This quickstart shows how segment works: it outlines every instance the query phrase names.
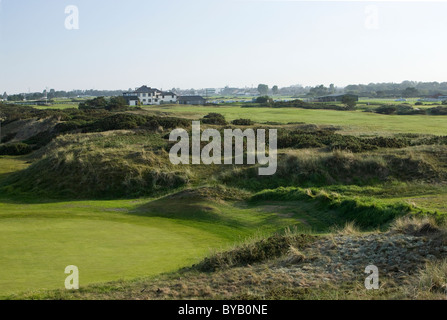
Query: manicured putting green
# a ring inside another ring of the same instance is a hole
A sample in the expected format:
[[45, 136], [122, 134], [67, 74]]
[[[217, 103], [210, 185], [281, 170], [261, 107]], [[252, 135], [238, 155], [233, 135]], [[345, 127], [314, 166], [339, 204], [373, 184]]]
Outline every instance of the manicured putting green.
[[10, 204], [0, 203], [0, 297], [17, 292], [49, 289], [64, 288], [65, 274], [65, 266], [76, 265], [80, 272], [80, 285], [146, 276], [174, 270], [197, 261], [208, 253], [210, 248], [223, 243], [222, 239], [205, 231], [179, 224], [167, 219], [152, 217], [142, 217], [123, 212], [116, 212], [112, 210], [125, 210], [129, 202], [124, 201], [124, 208], [104, 210], [99, 209], [102, 204], [91, 206], [87, 203], [69, 204], [65, 203], [39, 204]]

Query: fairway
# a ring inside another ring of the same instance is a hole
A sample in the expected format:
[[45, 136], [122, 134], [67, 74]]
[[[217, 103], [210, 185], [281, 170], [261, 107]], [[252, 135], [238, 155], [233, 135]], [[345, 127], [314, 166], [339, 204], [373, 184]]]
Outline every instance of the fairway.
[[385, 115], [356, 111], [313, 110], [294, 108], [244, 108], [236, 106], [176, 106], [156, 106], [144, 107], [145, 110], [172, 113], [177, 116], [182, 115], [193, 119], [214, 112], [222, 114], [229, 121], [242, 118], [249, 119], [260, 123], [271, 122], [276, 122], [284, 124], [292, 122], [301, 122], [310, 124], [342, 126], [344, 133], [357, 134], [374, 134], [385, 135], [391, 133], [418, 133], [440, 135], [447, 135], [447, 116], [406, 115]]

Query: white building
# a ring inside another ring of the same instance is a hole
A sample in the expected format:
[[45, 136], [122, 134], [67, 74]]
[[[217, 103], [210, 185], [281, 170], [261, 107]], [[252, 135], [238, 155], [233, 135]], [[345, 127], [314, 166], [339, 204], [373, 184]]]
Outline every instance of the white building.
[[139, 101], [143, 105], [152, 105], [169, 104], [173, 104], [177, 103], [177, 95], [172, 92], [167, 92], [145, 86], [143, 86], [132, 92], [127, 92], [123, 93], [123, 96], [127, 101], [130, 106], [137, 106]]

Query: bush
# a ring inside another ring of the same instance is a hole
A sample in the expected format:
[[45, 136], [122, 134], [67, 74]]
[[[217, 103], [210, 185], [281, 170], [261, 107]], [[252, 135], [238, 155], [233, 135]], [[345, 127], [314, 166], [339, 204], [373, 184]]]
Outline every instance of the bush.
[[134, 129], [146, 123], [149, 120], [144, 116], [137, 115], [131, 114], [116, 114], [103, 119], [98, 120], [92, 124], [92, 126], [85, 129], [84, 132], [90, 132], [94, 131], [98, 132], [102, 131], [119, 130], [130, 129]]
[[23, 155], [31, 153], [33, 151], [32, 147], [27, 144], [23, 143], [17, 143], [13, 144], [8, 144], [0, 147], [0, 155]]
[[245, 126], [253, 125], [255, 123], [249, 119], [237, 119], [230, 122], [234, 125], [238, 125]]
[[424, 105], [422, 104], [424, 103], [419, 101], [414, 104], [417, 106], [419, 106]]
[[202, 119], [202, 122], [206, 124], [221, 125], [227, 125], [227, 123], [224, 116], [218, 113], [211, 113], [207, 115]]
[[412, 106], [408, 105], [400, 105], [396, 107], [397, 109], [397, 114], [400, 115], [409, 115], [422, 114], [426, 114], [426, 111], [424, 110], [418, 109], [414, 109]]
[[160, 126], [166, 129], [184, 128], [188, 128], [191, 124], [190, 120], [180, 118], [168, 117], [152, 117], [148, 120], [151, 121], [156, 121], [159, 125]]
[[274, 101], [268, 96], [261, 96], [257, 98], [256, 98], [255, 102], [258, 103], [262, 103], [260, 104], [266, 103], [270, 103]]
[[436, 107], [428, 109], [428, 112], [433, 115], [447, 115], [447, 107], [439, 106], [437, 107]]
[[402, 148], [406, 147], [410, 145], [410, 143], [407, 139], [403, 139], [384, 137], [376, 137], [372, 138], [363, 140], [368, 144], [379, 147], [384, 148]]
[[80, 103], [79, 108], [80, 110], [93, 109], [105, 109], [108, 104], [105, 98], [103, 97], [100, 97], [96, 98]]
[[128, 107], [127, 102], [124, 98], [124, 97], [119, 96], [121, 97], [112, 97], [105, 108], [106, 110], [113, 111], [122, 111], [127, 110]]
[[376, 109], [376, 113], [383, 114], [388, 114], [386, 115], [395, 114], [397, 112], [397, 108], [394, 106], [390, 106], [384, 105]]
[[354, 97], [347, 95], [345, 95], [342, 99], [342, 103], [345, 105], [347, 110], [354, 110], [357, 104], [357, 99], [354, 98]]

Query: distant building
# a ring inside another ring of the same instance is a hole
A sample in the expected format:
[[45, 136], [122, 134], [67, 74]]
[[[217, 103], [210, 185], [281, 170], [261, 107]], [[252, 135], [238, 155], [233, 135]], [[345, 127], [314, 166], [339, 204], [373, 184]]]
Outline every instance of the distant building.
[[359, 96], [351, 94], [333, 94], [325, 96], [315, 98], [314, 101], [317, 102], [342, 102], [344, 97], [350, 97], [357, 101], [359, 100]]
[[430, 96], [430, 97], [427, 98], [431, 99], [438, 100], [442, 101], [446, 99], [447, 99], [447, 96], [443, 94], [439, 93], [438, 94]]
[[139, 99], [137, 95], [127, 95], [127, 93], [125, 93], [124, 92], [123, 97], [126, 101], [129, 106], [136, 106], [138, 105], [140, 100]]
[[214, 88], [209, 88], [205, 89], [205, 94], [207, 97], [214, 96], [217, 94], [217, 90]]
[[152, 105], [169, 104], [173, 104], [177, 103], [177, 97], [175, 93], [162, 91], [155, 88], [151, 88], [146, 86], [143, 86], [132, 92], [127, 92], [123, 93], [123, 97], [125, 98], [129, 105], [137, 105], [139, 101], [143, 105]]
[[179, 104], [186, 105], [203, 105], [207, 102], [206, 101], [203, 97], [199, 96], [180, 96], [178, 100]]

